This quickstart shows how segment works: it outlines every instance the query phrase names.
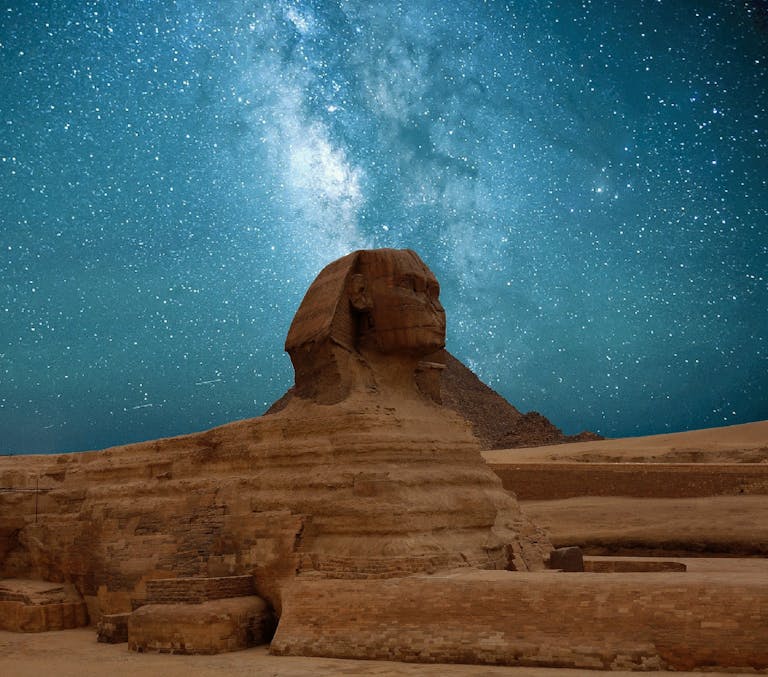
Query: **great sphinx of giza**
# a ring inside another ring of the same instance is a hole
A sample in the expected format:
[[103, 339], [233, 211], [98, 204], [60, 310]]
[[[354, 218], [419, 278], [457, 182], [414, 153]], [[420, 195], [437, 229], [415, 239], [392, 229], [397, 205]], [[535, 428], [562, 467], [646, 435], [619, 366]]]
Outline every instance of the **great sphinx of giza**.
[[231, 423], [205, 432], [83, 453], [0, 458], [0, 487], [38, 491], [0, 493], [0, 576], [72, 583], [86, 599], [92, 620], [103, 614], [126, 612], [141, 604], [149, 581], [160, 578], [253, 575], [258, 593], [280, 613], [283, 589], [296, 577], [386, 578], [463, 567], [524, 570], [541, 568], [549, 546], [545, 536], [521, 515], [517, 503], [483, 461], [467, 422], [439, 405], [440, 356], [445, 340], [445, 318], [435, 277], [413, 251], [390, 249], [354, 252], [328, 265], [311, 285], [291, 325], [285, 345], [296, 371], [293, 393], [281, 410], [262, 417]]

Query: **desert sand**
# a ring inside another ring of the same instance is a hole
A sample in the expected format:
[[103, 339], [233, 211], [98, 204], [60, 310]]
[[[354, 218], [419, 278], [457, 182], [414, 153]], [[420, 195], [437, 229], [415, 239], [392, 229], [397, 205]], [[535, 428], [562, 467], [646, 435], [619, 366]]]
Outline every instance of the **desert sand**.
[[749, 463], [768, 462], [768, 420], [740, 425], [648, 436], [581, 442], [564, 445], [553, 445], [503, 450], [487, 450], [482, 453], [489, 463], [521, 462], [544, 462], [549, 461], [596, 462], [695, 463]]
[[[255, 647], [240, 651], [212, 656], [193, 656], [133, 653], [124, 644], [110, 645], [97, 643], [93, 631], [88, 628], [38, 634], [21, 634], [0, 631], [0, 674], [16, 677], [38, 677], [45, 674], [54, 674], [58, 677], [153, 677], [218, 677], [225, 675], [232, 677], [246, 676], [273, 677], [332, 677], [338, 675], [385, 676], [389, 675], [451, 677], [594, 677], [595, 671], [573, 669], [498, 667], [494, 666], [402, 663], [387, 661], [347, 660], [319, 658], [270, 656], [266, 647]], [[654, 675], [710, 675], [714, 673], [674, 672], [655, 672]], [[611, 671], [611, 675], [626, 677], [638, 674], [626, 671]]]

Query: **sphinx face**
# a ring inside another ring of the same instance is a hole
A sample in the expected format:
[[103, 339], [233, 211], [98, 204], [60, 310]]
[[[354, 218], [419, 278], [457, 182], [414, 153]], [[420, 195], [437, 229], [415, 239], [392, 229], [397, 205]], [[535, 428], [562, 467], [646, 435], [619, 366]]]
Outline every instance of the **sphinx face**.
[[408, 251], [389, 251], [382, 252], [374, 251], [361, 252], [359, 273], [364, 285], [367, 300], [365, 312], [361, 318], [360, 337], [362, 345], [386, 354], [403, 353], [418, 357], [427, 355], [444, 347], [446, 322], [444, 309], [439, 300], [439, 283], [432, 273], [415, 253]]

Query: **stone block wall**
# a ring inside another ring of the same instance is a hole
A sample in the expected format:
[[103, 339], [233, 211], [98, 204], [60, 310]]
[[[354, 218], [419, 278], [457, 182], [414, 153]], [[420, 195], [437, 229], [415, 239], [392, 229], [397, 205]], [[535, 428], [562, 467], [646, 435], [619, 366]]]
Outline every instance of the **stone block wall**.
[[42, 632], [77, 628], [87, 626], [89, 622], [89, 618], [86, 605], [83, 601], [30, 605], [22, 601], [10, 600], [0, 600], [0, 630], [16, 632]]
[[652, 572], [684, 572], [688, 569], [684, 563], [674, 561], [648, 560], [636, 558], [619, 559], [615, 560], [609, 559], [602, 559], [598, 560], [586, 558], [584, 561], [584, 568], [585, 572], [607, 573]]
[[77, 628], [89, 625], [89, 616], [87, 607], [83, 599], [71, 584], [36, 580], [10, 579], [0, 580], [0, 629], [15, 632], [39, 632]]
[[420, 577], [396, 580], [296, 580], [284, 601], [283, 614], [271, 648], [275, 654], [406, 661], [612, 669], [768, 669], [768, 586], [749, 577], [687, 574], [674, 582], [664, 573], [621, 574], [480, 572], [467, 575]]
[[97, 641], [101, 643], [122, 643], [128, 641], [128, 623], [131, 613], [102, 615], [98, 622], [96, 627], [97, 633]]
[[[327, 557], [319, 557], [313, 554], [304, 554], [300, 560], [300, 565], [309, 577], [349, 579], [381, 579], [402, 577], [426, 571], [431, 572], [455, 567], [459, 564], [458, 557], [438, 554], [432, 556], [375, 558]], [[461, 564], [467, 564], [480, 569], [495, 569], [506, 568], [509, 564], [509, 557], [505, 552], [488, 554], [484, 557], [470, 560], [465, 557]]]
[[253, 576], [243, 576], [184, 578], [172, 578], [151, 580], [146, 583], [146, 604], [201, 603], [212, 600], [255, 595], [254, 581]]
[[274, 627], [273, 617], [266, 603], [254, 595], [214, 600], [196, 604], [151, 604], [143, 606], [128, 616], [127, 637], [129, 649], [139, 652], [148, 652], [186, 654], [215, 654], [242, 649], [267, 642], [271, 638]]
[[492, 470], [501, 478], [504, 488], [515, 493], [519, 500], [550, 500], [584, 496], [623, 496], [647, 498], [681, 498], [724, 495], [755, 494], [768, 494], [768, 464], [661, 464], [639, 463], [554, 463], [523, 463], [489, 464]]

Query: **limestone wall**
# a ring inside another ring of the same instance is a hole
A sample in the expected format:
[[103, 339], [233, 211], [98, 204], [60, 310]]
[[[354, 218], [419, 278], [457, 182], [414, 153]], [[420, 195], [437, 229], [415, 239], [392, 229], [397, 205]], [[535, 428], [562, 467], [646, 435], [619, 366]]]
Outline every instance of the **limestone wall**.
[[253, 576], [232, 576], [230, 577], [193, 578], [162, 579], [150, 580], [146, 582], [146, 604], [193, 603], [200, 603], [211, 600], [254, 595], [255, 591]]
[[0, 486], [14, 489], [0, 494], [0, 576], [72, 582], [87, 600], [92, 617], [127, 612], [146, 602], [145, 586], [153, 579], [253, 575], [258, 595], [269, 601], [279, 614], [282, 586], [299, 572], [311, 571], [317, 576], [386, 577], [471, 565], [489, 569], [540, 568], [550, 547], [545, 534], [530, 523], [484, 461], [466, 423], [422, 398], [401, 405], [396, 397], [351, 397], [331, 408], [297, 400], [277, 414], [229, 424], [203, 433], [78, 454], [0, 458]]
[[588, 572], [605, 573], [653, 572], [684, 572], [688, 569], [684, 563], [673, 561], [656, 560], [644, 558], [608, 559], [598, 559], [584, 558], [584, 571]]
[[143, 606], [128, 617], [127, 637], [129, 648], [134, 651], [186, 654], [214, 654], [242, 649], [269, 641], [274, 625], [270, 611], [263, 600], [254, 596], [240, 596], [235, 598], [221, 599], [195, 604], [152, 604]]
[[76, 628], [88, 625], [88, 615], [87, 608], [84, 602], [66, 602], [42, 605], [28, 605], [18, 601], [4, 600], [0, 599], [0, 630], [19, 632], [41, 632]]
[[686, 574], [671, 581], [668, 574], [593, 574], [480, 572], [462, 577], [416, 577], [398, 580], [296, 580], [284, 602], [284, 612], [271, 648], [277, 654], [435, 662], [616, 669], [768, 668], [768, 587], [748, 577]]
[[545, 500], [562, 499], [580, 496], [618, 496], [664, 498], [680, 498], [723, 495], [754, 494], [768, 494], [768, 464], [684, 464], [606, 463], [511, 463], [509, 464], [488, 464], [501, 479], [504, 487], [516, 494], [519, 500]]
[[90, 620], [85, 602], [72, 585], [46, 581], [17, 579], [0, 579], [0, 630], [19, 632], [40, 632], [75, 628], [87, 625]]

